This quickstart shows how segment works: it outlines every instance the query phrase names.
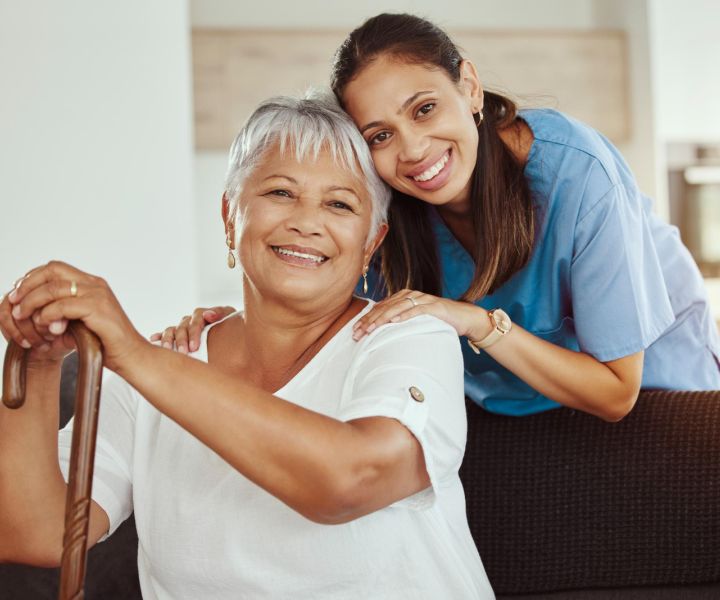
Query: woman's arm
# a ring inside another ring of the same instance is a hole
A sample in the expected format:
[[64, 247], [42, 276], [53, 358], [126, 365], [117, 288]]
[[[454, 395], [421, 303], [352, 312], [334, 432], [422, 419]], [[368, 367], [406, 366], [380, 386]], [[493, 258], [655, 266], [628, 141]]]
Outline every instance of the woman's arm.
[[[588, 354], [563, 348], [541, 339], [514, 324], [511, 331], [490, 347], [483, 350], [533, 388], [545, 396], [563, 405], [587, 412], [608, 421], [618, 421], [628, 414], [634, 405], [638, 395], [642, 378], [643, 351], [604, 364]], [[486, 310], [470, 303], [450, 300], [411, 290], [402, 290], [374, 307], [356, 323], [354, 336], [357, 340], [384, 323], [404, 321], [421, 314], [431, 314], [451, 324], [459, 335], [480, 341], [491, 332], [494, 326]]]
[[[14, 319], [11, 313], [15, 305], [9, 300], [16, 295], [12, 292], [0, 299], [0, 334], [31, 350], [27, 355], [25, 404], [17, 409], [10, 409], [0, 404], [0, 526], [0, 562], [15, 562], [47, 567], [58, 566], [61, 560], [67, 487], [59, 466], [58, 452], [59, 397], [62, 360], [74, 349], [74, 341], [71, 335], [51, 335], [47, 327], [30, 318]], [[88, 548], [92, 547], [108, 529], [109, 521], [103, 510], [94, 500], [91, 504], [88, 537]]]
[[[100, 337], [104, 350], [105, 366], [118, 373], [152, 404], [216, 452], [241, 473], [308, 518], [323, 523], [340, 523], [359, 517], [426, 488], [429, 482], [421, 445], [411, 432], [396, 420], [383, 417], [371, 417], [345, 422], [330, 418], [281, 399], [223, 373], [209, 365], [149, 344], [133, 328], [106, 282], [62, 263], [51, 263], [28, 276], [10, 298], [14, 305], [12, 316], [18, 321], [34, 315], [38, 324], [55, 333], [60, 332], [55, 324], [65, 320], [79, 319]], [[72, 289], [79, 290], [76, 297], [70, 293]]]
[[[10, 409], [0, 404], [0, 519], [0, 562], [16, 562], [48, 567], [60, 565], [67, 486], [60, 470], [58, 459], [58, 437], [60, 374], [60, 362], [30, 360], [27, 370], [26, 387], [26, 403], [18, 409]], [[88, 547], [92, 547], [108, 529], [109, 525], [106, 513], [92, 501], [88, 539]]]
[[484, 350], [498, 362], [545, 396], [568, 407], [584, 411], [611, 422], [619, 421], [631, 411], [637, 399], [641, 386], [644, 352], [639, 352], [604, 364], [588, 354], [563, 348], [535, 336], [520, 327], [513, 326], [512, 330], [496, 343]]
[[[586, 353], [569, 350], [536, 337], [514, 324], [511, 333], [486, 351], [497, 361], [543, 395], [563, 405], [587, 412], [608, 421], [618, 421], [630, 412], [638, 396], [642, 377], [643, 351], [604, 364]], [[491, 331], [491, 323], [486, 310], [470, 304], [443, 299], [406, 290], [379, 304], [356, 324], [357, 339], [397, 316], [400, 321], [419, 314], [431, 314], [445, 320], [456, 328], [459, 335], [467, 335], [472, 339], [481, 339]], [[202, 329], [210, 323], [235, 311], [229, 307], [216, 307], [212, 309], [199, 308], [181, 320], [177, 327], [170, 327], [150, 338], [162, 341], [164, 348], [177, 348], [182, 353], [197, 350]], [[422, 303], [433, 297], [433, 302], [412, 312], [412, 304], [406, 299], [407, 295], [423, 298]], [[477, 323], [476, 332], [462, 333], [466, 322]]]
[[242, 474], [304, 516], [319, 523], [341, 523], [355, 519], [426, 488], [429, 484], [420, 444], [405, 427], [392, 419], [374, 417], [342, 422], [296, 405], [223, 373], [211, 365], [147, 344], [118, 370], [118, 374], [158, 409], [211, 448]]

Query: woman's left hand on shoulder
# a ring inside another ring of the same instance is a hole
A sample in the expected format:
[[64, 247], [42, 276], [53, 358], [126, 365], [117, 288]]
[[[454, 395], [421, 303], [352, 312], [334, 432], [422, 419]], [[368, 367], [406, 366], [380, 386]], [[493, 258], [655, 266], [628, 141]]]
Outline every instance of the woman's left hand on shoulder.
[[460, 336], [475, 334], [474, 339], [484, 337], [483, 332], [487, 333], [491, 328], [487, 313], [484, 309], [468, 302], [460, 301], [439, 297], [413, 290], [404, 289], [377, 303], [372, 309], [356, 322], [353, 329], [353, 337], [356, 341], [383, 324], [401, 322], [420, 315], [431, 315], [444, 321], [453, 327]]
[[117, 371], [136, 351], [149, 344], [134, 328], [106, 281], [60, 261], [53, 261], [32, 270], [20, 280], [6, 299], [13, 305], [12, 316], [17, 322], [31, 318], [38, 330], [53, 336], [61, 336], [65, 333], [68, 320], [80, 320], [100, 338], [103, 346], [105, 366]]

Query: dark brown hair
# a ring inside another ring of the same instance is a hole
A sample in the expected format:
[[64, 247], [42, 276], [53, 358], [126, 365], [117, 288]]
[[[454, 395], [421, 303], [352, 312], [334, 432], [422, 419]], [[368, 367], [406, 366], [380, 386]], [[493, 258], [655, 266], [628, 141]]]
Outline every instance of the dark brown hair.
[[[471, 206], [475, 242], [471, 253], [475, 263], [474, 279], [463, 295], [464, 300], [473, 301], [493, 292], [527, 264], [533, 249], [535, 218], [530, 190], [524, 174], [524, 164], [517, 160], [497, 132], [518, 122], [517, 106], [512, 100], [497, 93], [485, 91], [483, 111], [484, 118], [479, 127], [478, 158], [472, 177]], [[427, 20], [408, 14], [381, 14], [366, 21], [363, 25], [351, 32], [336, 53], [331, 74], [331, 85], [341, 104], [345, 88], [362, 69], [381, 55], [388, 55], [411, 64], [421, 64], [444, 70], [454, 83], [460, 82], [462, 56], [447, 34]], [[381, 249], [382, 272], [388, 294], [404, 288], [410, 288], [441, 296], [442, 280], [437, 248], [429, 215], [430, 206], [425, 203], [394, 190], [389, 212], [390, 229]]]

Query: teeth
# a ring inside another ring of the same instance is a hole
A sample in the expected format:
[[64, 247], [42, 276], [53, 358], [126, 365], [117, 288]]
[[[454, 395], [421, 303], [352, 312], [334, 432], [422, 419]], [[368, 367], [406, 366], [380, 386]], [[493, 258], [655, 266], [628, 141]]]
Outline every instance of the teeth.
[[447, 163], [449, 159], [449, 154], [446, 152], [440, 160], [418, 176], [414, 176], [413, 179], [420, 182], [428, 181], [437, 175], [443, 168]]
[[327, 257], [320, 256], [304, 253], [298, 252], [281, 247], [277, 247], [273, 246], [272, 248], [276, 253], [291, 256], [293, 256], [308, 260], [311, 260], [317, 263], [321, 263], [325, 261]]

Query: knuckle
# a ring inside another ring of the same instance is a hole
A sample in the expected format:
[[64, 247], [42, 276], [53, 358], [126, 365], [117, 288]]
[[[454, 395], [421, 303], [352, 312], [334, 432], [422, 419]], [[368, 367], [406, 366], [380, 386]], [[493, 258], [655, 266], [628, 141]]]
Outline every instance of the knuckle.
[[65, 265], [63, 262], [56, 260], [51, 260], [46, 264], [46, 268], [52, 276], [57, 276], [61, 270]]
[[104, 278], [99, 276], [91, 275], [88, 278], [89, 284], [94, 287], [108, 287], [108, 285]]

